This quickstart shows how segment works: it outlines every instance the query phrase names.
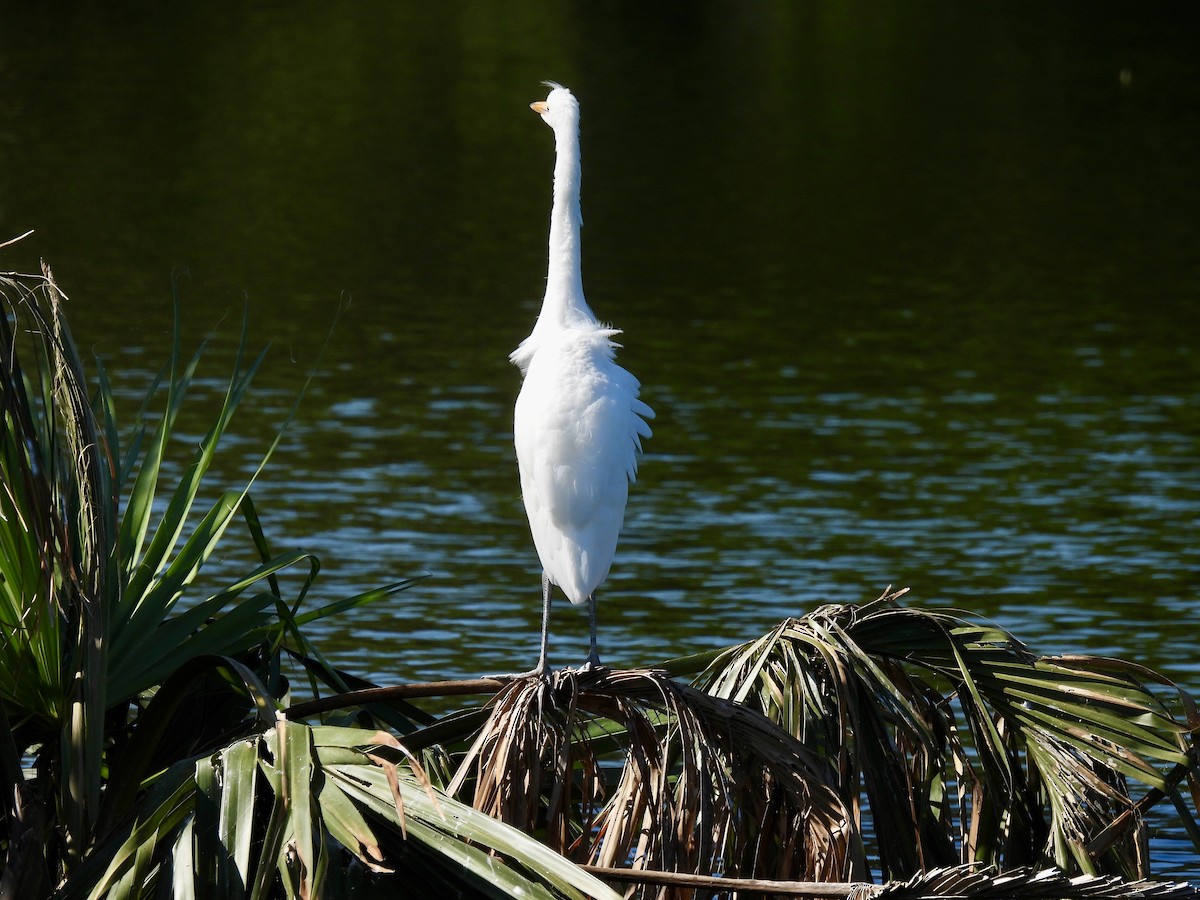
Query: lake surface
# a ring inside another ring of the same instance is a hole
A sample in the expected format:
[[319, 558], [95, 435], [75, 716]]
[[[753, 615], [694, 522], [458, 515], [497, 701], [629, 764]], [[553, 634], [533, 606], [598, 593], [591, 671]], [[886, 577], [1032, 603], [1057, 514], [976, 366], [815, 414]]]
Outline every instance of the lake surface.
[[[1139, 660], [1200, 691], [1195, 594], [1200, 568], [1200, 75], [1195, 7], [1078, 4], [826, 3], [531, 3], [502, 13], [482, 3], [311, 2], [136, 10], [121, 4], [44, 4], [0, 13], [0, 241], [34, 228], [37, 234], [0, 253], [0, 269], [32, 272], [45, 256], [67, 293], [75, 336], [104, 359], [131, 404], [167, 353], [175, 272], [189, 345], [215, 333], [189, 422], [202, 429], [247, 309], [252, 346], [274, 345], [218, 474], [227, 484], [250, 473], [312, 367], [315, 381], [254, 497], [276, 548], [310, 548], [324, 564], [314, 603], [428, 572], [428, 580], [318, 632], [332, 660], [384, 683], [527, 668], [537, 655], [539, 570], [520, 501], [510, 426], [520, 376], [506, 356], [531, 329], [543, 289], [552, 135], [527, 108], [548, 77], [572, 86], [582, 103], [585, 286], [593, 309], [625, 331], [621, 357], [657, 413], [616, 561], [600, 597], [601, 654], [612, 665], [638, 665], [758, 636], [785, 616], [907, 585], [913, 605], [969, 609], [998, 621], [1039, 651], [1113, 654]], [[553, 622], [552, 662], [577, 663], [587, 652], [586, 616], [560, 603]], [[1193, 873], [1200, 865], [1170, 832], [1156, 842], [1157, 875]]]

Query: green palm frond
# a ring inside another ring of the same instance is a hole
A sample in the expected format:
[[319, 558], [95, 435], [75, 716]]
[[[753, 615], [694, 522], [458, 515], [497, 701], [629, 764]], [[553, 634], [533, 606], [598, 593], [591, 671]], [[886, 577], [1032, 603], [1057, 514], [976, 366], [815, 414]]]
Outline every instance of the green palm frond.
[[615, 900], [616, 895], [602, 883], [531, 838], [435, 791], [411, 756], [402, 753], [394, 739], [367, 729], [303, 725], [281, 719], [275, 727], [232, 743], [213, 754], [176, 764], [159, 779], [137, 811], [61, 888], [59, 900], [74, 900], [145, 896], [218, 896], [224, 898], [309, 897], [334, 895], [334, 887], [355, 879], [359, 897], [393, 897], [400, 886], [417, 896], [512, 896]]
[[[26, 807], [59, 823], [63, 838], [44, 861], [57, 878], [79, 865], [88, 846], [132, 800], [127, 790], [101, 792], [109, 771], [126, 771], [129, 785], [140, 785], [155, 769], [128, 771], [126, 747], [146, 744], [149, 730], [137, 731], [138, 718], [157, 690], [194, 664], [208, 673], [192, 693], [213, 705], [205, 729], [191, 734], [190, 754], [217, 747], [235, 733], [255, 731], [258, 702], [247, 691], [248, 680], [263, 680], [262, 697], [286, 693], [279, 657], [285, 648], [312, 654], [300, 626], [347, 606], [347, 601], [301, 610], [319, 566], [310, 553], [271, 553], [248, 492], [278, 443], [278, 436], [244, 485], [219, 492], [214, 502], [201, 502], [213, 460], [264, 356], [247, 361], [245, 325], [226, 387], [208, 431], [183, 466], [167, 459], [177, 446], [175, 426], [200, 360], [200, 351], [185, 361], [181, 352], [178, 301], [170, 361], [151, 386], [129, 432], [120, 427], [112, 387], [102, 366], [94, 400], [89, 401], [85, 373], [66, 323], [65, 298], [47, 268], [41, 277], [0, 278], [6, 308], [0, 318], [0, 475], [0, 710], [11, 726], [2, 750], [18, 764], [2, 767], [4, 797], [24, 792]], [[238, 521], [257, 564], [213, 592], [197, 593], [197, 577], [220, 542], [230, 542]], [[298, 568], [306, 573], [294, 598], [280, 594], [278, 574]], [[351, 606], [402, 588], [404, 584], [349, 600]], [[159, 759], [166, 742], [162, 740], [138, 759]], [[34, 753], [31, 781], [18, 761]], [[231, 674], [238, 665], [253, 671], [253, 679]], [[229, 661], [214, 669], [210, 659]]]
[[[85, 374], [64, 321], [63, 297], [47, 271], [44, 279], [2, 283], [19, 329], [11, 331], [7, 314], [3, 319], [4, 489], [0, 510], [7, 524], [0, 539], [0, 616], [6, 639], [0, 642], [0, 695], [14, 715], [31, 716], [51, 730], [62, 722], [73, 690], [104, 691], [85, 706], [102, 711], [126, 702], [162, 681], [177, 664], [197, 655], [244, 652], [263, 642], [263, 630], [275, 624], [272, 591], [246, 596], [255, 586], [267, 584], [279, 570], [304, 561], [303, 554], [264, 560], [260, 568], [207, 598], [199, 598], [177, 614], [181, 599], [246, 501], [248, 488], [225, 491], [207, 511], [195, 509], [200, 486], [217, 446], [262, 356], [242, 372], [241, 353], [216, 421], [160, 510], [153, 501], [164, 491], [163, 459], [182, 400], [199, 358], [180, 364], [178, 335], [174, 343], [165, 407], [151, 442], [137, 430], [125, 456], [119, 454], [115, 405], [105, 376], [97, 399], [100, 421], [85, 396]], [[21, 367], [20, 350], [33, 359], [32, 375]], [[99, 733], [94, 731], [73, 743], [99, 744]], [[127, 497], [117, 494], [123, 484], [133, 484]]]

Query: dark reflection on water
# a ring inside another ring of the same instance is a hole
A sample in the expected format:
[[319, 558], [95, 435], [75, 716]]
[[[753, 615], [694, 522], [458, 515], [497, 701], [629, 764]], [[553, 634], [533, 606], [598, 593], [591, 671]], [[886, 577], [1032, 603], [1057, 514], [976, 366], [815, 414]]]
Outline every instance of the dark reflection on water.
[[[202, 395], [214, 396], [245, 303], [253, 339], [277, 343], [222, 475], [247, 475], [312, 364], [339, 303], [347, 303], [301, 413], [254, 496], [277, 545], [310, 547], [325, 565], [318, 599], [331, 599], [425, 570], [430, 580], [325, 630], [322, 646], [334, 660], [384, 682], [527, 666], [536, 651], [538, 573], [517, 492], [510, 419], [519, 376], [505, 358], [533, 323], [541, 288], [552, 147], [544, 127], [525, 108], [548, 76], [573, 86], [583, 101], [585, 276], [593, 306], [626, 330], [623, 356], [659, 415], [600, 612], [605, 657], [615, 665], [647, 662], [756, 636], [789, 613], [874, 597], [889, 584], [911, 586], [914, 604], [971, 609], [1005, 624], [1039, 651], [1127, 655], [1196, 687], [1194, 586], [1200, 565], [1200, 376], [1195, 306], [1200, 295], [1200, 66], [1191, 43], [1197, 15], [1185, 6], [1101, 11], [1091, 5], [815, 4], [527, 4], [499, 15], [485, 4], [333, 3], [137, 12], [80, 3], [7, 10], [0, 52], [0, 239], [35, 227], [39, 234], [0, 256], [0, 267], [30, 271], [47, 256], [71, 297], [76, 334], [102, 354], [131, 398], [165, 355], [171, 270], [188, 268], [179, 285], [189, 334], [217, 328]], [[579, 611], [556, 609], [554, 661], [582, 660], [587, 631]], [[1155, 844], [1160, 874], [1187, 874], [1197, 862], [1171, 834]]]

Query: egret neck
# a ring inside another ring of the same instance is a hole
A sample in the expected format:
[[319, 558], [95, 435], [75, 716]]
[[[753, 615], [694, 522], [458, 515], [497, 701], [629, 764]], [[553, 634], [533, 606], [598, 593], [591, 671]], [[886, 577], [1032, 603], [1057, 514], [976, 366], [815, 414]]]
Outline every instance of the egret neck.
[[553, 199], [549, 235], [547, 281], [545, 297], [539, 320], [547, 319], [546, 325], [561, 328], [595, 323], [595, 318], [585, 300], [582, 283], [580, 234], [582, 225], [580, 202], [581, 166], [579, 139], [578, 110], [577, 106], [564, 110], [554, 123], [556, 158], [553, 180]]

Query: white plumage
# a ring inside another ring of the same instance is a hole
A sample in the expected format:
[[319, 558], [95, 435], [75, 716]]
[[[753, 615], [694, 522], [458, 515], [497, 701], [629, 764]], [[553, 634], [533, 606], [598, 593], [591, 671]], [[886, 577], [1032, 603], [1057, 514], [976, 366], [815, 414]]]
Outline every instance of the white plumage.
[[573, 604], [589, 603], [591, 643], [587, 666], [599, 665], [595, 631], [595, 592], [610, 570], [623, 520], [629, 484], [635, 479], [642, 438], [652, 434], [645, 420], [654, 417], [652, 409], [638, 398], [639, 380], [615, 363], [616, 330], [597, 321], [583, 294], [580, 260], [580, 192], [579, 106], [567, 88], [549, 82], [552, 89], [545, 101], [530, 104], [555, 132], [556, 152], [546, 292], [534, 330], [509, 357], [524, 372], [523, 384], [515, 406], [514, 430], [522, 493], [534, 541], [543, 569], [543, 614], [541, 653], [536, 673], [545, 672], [551, 584], [558, 585]]

